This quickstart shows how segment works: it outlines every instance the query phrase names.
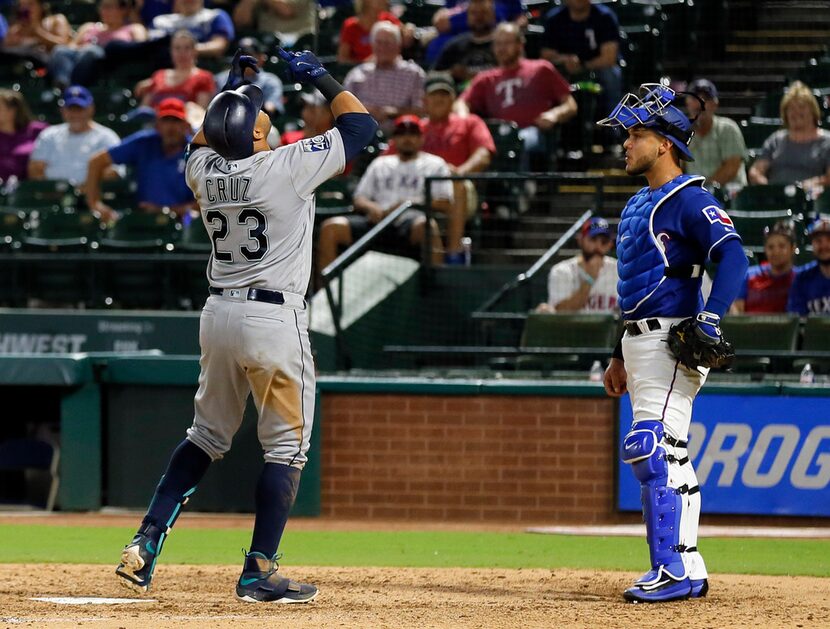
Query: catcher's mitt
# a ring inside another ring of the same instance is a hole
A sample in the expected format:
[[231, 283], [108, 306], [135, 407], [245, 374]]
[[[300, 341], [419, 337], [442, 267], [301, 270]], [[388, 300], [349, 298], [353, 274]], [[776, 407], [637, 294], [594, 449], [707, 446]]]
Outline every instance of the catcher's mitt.
[[725, 369], [730, 367], [735, 357], [735, 353], [731, 344], [722, 338], [715, 343], [708, 339], [703, 338], [697, 331], [697, 321], [693, 318], [687, 318], [672, 326], [669, 331], [667, 341], [671, 352], [683, 365], [690, 369], [701, 367], [719, 369]]

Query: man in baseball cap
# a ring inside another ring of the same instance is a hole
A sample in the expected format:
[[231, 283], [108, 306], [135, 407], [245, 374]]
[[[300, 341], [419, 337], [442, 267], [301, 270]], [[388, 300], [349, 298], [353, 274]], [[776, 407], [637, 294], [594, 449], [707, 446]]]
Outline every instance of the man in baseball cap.
[[[271, 116], [280, 115], [286, 113], [283, 101], [283, 93], [284, 87], [282, 82], [278, 76], [263, 69], [268, 59], [266, 48], [261, 41], [254, 37], [243, 37], [237, 44], [243, 55], [251, 56], [256, 60], [259, 72], [255, 71], [251, 68], [245, 68], [243, 78], [261, 89], [263, 93], [263, 103], [262, 108]], [[225, 70], [216, 74], [214, 78], [217, 86], [223, 85], [228, 81], [229, 70]]]
[[791, 288], [787, 307], [787, 311], [805, 316], [810, 315], [830, 315], [830, 217], [821, 216], [812, 222], [807, 231], [815, 260], [799, 268]]
[[[695, 133], [689, 145], [689, 149], [695, 157], [695, 162], [684, 165], [686, 173], [703, 175], [707, 179], [707, 183], [722, 186], [729, 184], [742, 187], [748, 183], [744, 163], [747, 151], [744, 139], [737, 123], [729, 118], [716, 115], [719, 103], [717, 88], [709, 79], [701, 78], [692, 82], [688, 87], [689, 95], [686, 99], [686, 105], [689, 115], [696, 118], [693, 125]], [[700, 99], [706, 108], [702, 109]]]
[[548, 301], [542, 303], [536, 308], [536, 312], [615, 312], [617, 308], [617, 268], [615, 259], [607, 255], [613, 245], [612, 234], [608, 221], [602, 217], [595, 216], [586, 221], [581, 227], [577, 240], [580, 250], [579, 254], [552, 267], [548, 277]]

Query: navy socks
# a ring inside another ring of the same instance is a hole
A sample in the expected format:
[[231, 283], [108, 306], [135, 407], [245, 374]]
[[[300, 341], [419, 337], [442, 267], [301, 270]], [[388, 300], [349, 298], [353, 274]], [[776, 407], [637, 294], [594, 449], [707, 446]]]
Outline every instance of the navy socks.
[[165, 531], [172, 526], [181, 511], [182, 504], [189, 495], [193, 493], [207, 470], [211, 462], [210, 456], [197, 446], [185, 439], [181, 442], [172, 455], [165, 473], [158, 485], [147, 512], [142, 522], [141, 532], [146, 528], [150, 534], [158, 530]]
[[286, 524], [289, 512], [295, 501], [301, 473], [299, 469], [275, 463], [266, 463], [260, 475], [256, 489], [256, 515], [250, 551], [260, 553], [270, 558], [275, 555]]

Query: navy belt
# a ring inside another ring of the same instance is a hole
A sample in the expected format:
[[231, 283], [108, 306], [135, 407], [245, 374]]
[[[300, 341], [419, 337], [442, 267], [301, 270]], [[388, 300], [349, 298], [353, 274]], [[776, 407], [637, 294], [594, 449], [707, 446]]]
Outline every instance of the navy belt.
[[[283, 292], [259, 288], [249, 288], [247, 294], [247, 300], [269, 303], [277, 305], [281, 305], [285, 303]], [[223, 289], [211, 286], [209, 288], [210, 294], [222, 296], [225, 290], [233, 290], [231, 289]]]
[[[625, 321], [624, 326], [626, 331], [629, 335], [634, 336], [641, 335], [644, 331], [640, 328], [635, 321]], [[660, 323], [657, 319], [653, 318], [645, 320], [645, 323], [649, 331], [659, 330], [661, 327]]]

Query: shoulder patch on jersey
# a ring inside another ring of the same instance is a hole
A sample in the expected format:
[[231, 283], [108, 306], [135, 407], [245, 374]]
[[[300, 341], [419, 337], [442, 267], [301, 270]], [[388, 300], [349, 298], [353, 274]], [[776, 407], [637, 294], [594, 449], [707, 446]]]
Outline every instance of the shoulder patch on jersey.
[[710, 205], [702, 209], [703, 214], [711, 224], [720, 223], [726, 227], [734, 229], [734, 225], [731, 219], [724, 210], [714, 205]]
[[305, 152], [318, 152], [330, 150], [330, 142], [328, 137], [324, 135], [320, 135], [307, 139], [301, 140], [302, 150]]

